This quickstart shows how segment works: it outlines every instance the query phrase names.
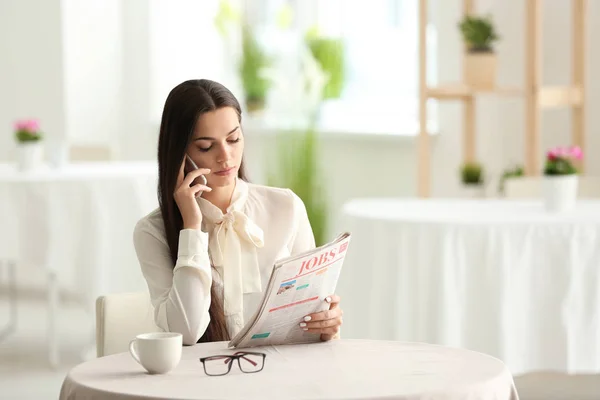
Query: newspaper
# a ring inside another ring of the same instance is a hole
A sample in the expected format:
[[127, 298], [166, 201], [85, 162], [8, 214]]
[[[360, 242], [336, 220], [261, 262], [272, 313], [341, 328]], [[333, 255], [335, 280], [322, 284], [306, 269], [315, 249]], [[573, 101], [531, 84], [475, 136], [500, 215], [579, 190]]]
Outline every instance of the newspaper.
[[329, 304], [324, 300], [327, 296], [334, 294], [351, 235], [347, 232], [339, 235], [336, 239], [329, 243], [306, 252], [279, 260], [275, 264], [262, 301], [255, 314], [229, 343], [229, 347], [242, 348], [267, 345], [309, 343], [319, 341], [321, 335], [304, 331], [298, 326], [305, 316], [329, 309]]

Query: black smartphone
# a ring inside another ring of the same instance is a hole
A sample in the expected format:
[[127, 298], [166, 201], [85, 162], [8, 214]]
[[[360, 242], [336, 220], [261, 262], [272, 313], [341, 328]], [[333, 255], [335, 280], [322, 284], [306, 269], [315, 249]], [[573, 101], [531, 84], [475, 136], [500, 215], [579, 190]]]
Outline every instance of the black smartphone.
[[[185, 175], [199, 168], [190, 157], [186, 154], [184, 170]], [[205, 176], [204, 175], [200, 175], [199, 177], [194, 180], [190, 186], [193, 186], [200, 183], [201, 184], [205, 185], [207, 184], [207, 180]], [[196, 194], [196, 198], [197, 197], [201, 196], [202, 192], [203, 191], [201, 191]]]

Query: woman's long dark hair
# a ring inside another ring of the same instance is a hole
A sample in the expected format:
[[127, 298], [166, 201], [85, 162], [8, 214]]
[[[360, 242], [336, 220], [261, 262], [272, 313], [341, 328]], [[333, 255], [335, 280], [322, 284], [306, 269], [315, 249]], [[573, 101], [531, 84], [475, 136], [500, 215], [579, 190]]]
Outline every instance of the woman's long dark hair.
[[[178, 175], [185, 156], [186, 149], [192, 138], [196, 122], [201, 114], [225, 107], [232, 107], [238, 113], [238, 119], [241, 124], [241, 109], [238, 101], [228, 89], [219, 83], [204, 79], [186, 81], [173, 88], [166, 100], [162, 116], [158, 146], [158, 158], [159, 174], [158, 195], [161, 212], [165, 227], [165, 231], [172, 261], [174, 266], [177, 261], [179, 233], [183, 227], [183, 220], [173, 195], [175, 191]], [[211, 320], [205, 332], [198, 342], [207, 342], [228, 340], [229, 336], [227, 330], [222, 301], [216, 294], [214, 283], [211, 287], [211, 301], [209, 312]], [[238, 174], [239, 179], [247, 180], [242, 160]]]

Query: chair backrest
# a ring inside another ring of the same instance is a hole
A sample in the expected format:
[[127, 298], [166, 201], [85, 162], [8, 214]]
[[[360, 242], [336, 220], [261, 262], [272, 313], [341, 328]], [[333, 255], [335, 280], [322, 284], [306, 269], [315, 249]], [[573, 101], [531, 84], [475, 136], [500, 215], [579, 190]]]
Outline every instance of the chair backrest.
[[130, 342], [137, 335], [142, 333], [163, 331], [154, 324], [154, 312], [148, 292], [127, 293], [112, 294], [98, 297], [96, 301], [96, 348], [98, 357], [128, 351]]
[[[535, 176], [528, 176], [524, 177], [507, 178], [504, 185], [505, 191], [505, 196], [509, 198], [541, 198], [543, 188], [542, 183], [543, 177]], [[579, 176], [578, 192], [578, 196], [584, 198], [600, 198], [600, 177], [584, 176]]]
[[112, 150], [109, 146], [101, 145], [72, 145], [69, 149], [69, 157], [70, 161], [110, 161], [113, 157]]

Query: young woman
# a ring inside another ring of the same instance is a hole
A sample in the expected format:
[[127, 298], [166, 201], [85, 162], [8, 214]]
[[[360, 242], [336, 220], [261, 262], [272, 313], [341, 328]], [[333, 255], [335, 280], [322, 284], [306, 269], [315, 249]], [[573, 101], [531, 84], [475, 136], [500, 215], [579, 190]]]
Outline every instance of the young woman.
[[[241, 125], [241, 108], [233, 94], [221, 84], [208, 80], [190, 80], [180, 84], [170, 92], [163, 110], [158, 147], [159, 181], [159, 208], [137, 222], [134, 233], [134, 245], [154, 306], [155, 322], [162, 330], [182, 333], [184, 345], [199, 342], [228, 340], [240, 331], [247, 319], [255, 313], [269, 278], [275, 260], [314, 248], [314, 238], [303, 201], [290, 190], [247, 183], [243, 166], [244, 137]], [[321, 340], [330, 340], [338, 334], [342, 321], [338, 295], [331, 295], [326, 299], [330, 304], [329, 310], [311, 315], [298, 322], [298, 328], [321, 335]], [[194, 170], [186, 169], [186, 154], [199, 168]], [[200, 175], [206, 176], [207, 184], [198, 183]]]

